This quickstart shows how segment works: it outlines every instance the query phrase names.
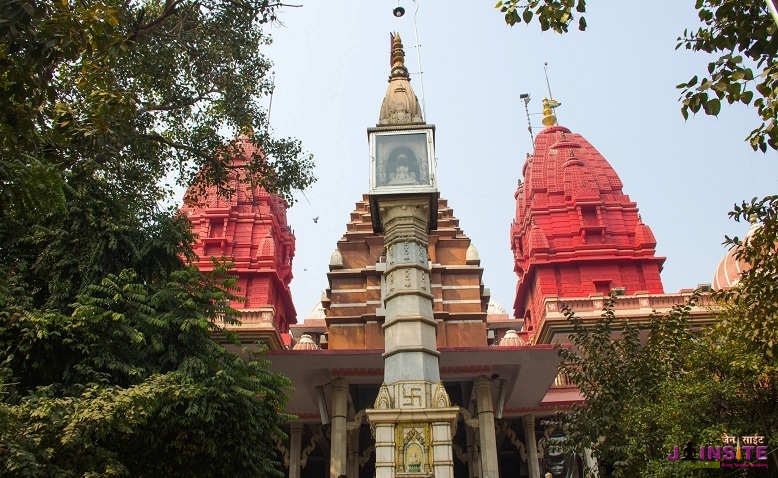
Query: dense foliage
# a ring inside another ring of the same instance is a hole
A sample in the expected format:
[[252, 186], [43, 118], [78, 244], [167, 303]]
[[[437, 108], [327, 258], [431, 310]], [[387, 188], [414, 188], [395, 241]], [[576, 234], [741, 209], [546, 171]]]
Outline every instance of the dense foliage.
[[737, 255], [755, 266], [742, 275], [739, 284], [732, 290], [714, 293], [714, 298], [719, 300], [719, 319], [715, 324], [695, 330], [690, 328], [689, 313], [698, 296], [664, 316], [654, 315], [648, 324], [637, 326], [617, 317], [611, 303], [606, 308], [600, 321], [594, 326], [585, 324], [568, 309], [567, 314], [575, 329], [570, 338], [576, 349], [562, 349], [564, 368], [586, 397], [585, 404], [575, 407], [572, 414], [560, 416], [569, 446], [580, 452], [589, 447], [602, 463], [612, 467], [614, 476], [670, 477], [709, 476], [709, 470], [689, 468], [688, 464], [668, 460], [667, 455], [690, 440], [697, 445], [721, 445], [721, 435], [764, 435], [769, 452], [769, 468], [749, 468], [749, 476], [778, 476], [778, 361], [776, 355], [778, 308], [776, 304], [778, 277], [778, 230], [775, 225], [778, 212], [778, 196], [741, 204], [732, 215], [739, 219], [749, 218], [764, 225], [746, 240], [728, 239], [738, 250]]
[[192, 239], [187, 220], [159, 205], [170, 196], [168, 181], [225, 188], [238, 130], [252, 130], [251, 140], [259, 152], [248, 165], [245, 179], [291, 200], [291, 192], [312, 183], [312, 162], [295, 139], [274, 139], [259, 100], [273, 87], [266, 77], [270, 64], [260, 51], [269, 40], [262, 31], [263, 24], [276, 20], [278, 4], [257, 0], [54, 0], [7, 0], [0, 3], [0, 475], [14, 477], [123, 476], [278, 476], [270, 435], [279, 432], [288, 380], [269, 372], [261, 357], [233, 355], [210, 338], [220, 329], [216, 319], [235, 320], [228, 306], [234, 282], [224, 265], [208, 277], [189, 265]]

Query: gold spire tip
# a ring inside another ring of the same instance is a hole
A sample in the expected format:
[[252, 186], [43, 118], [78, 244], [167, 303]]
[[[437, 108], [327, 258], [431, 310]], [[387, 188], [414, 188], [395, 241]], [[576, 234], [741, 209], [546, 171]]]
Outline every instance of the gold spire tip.
[[549, 100], [548, 98], [543, 98], [542, 102], [543, 110], [543, 116], [542, 123], [547, 127], [553, 126], [557, 124], [556, 117], [554, 114], [553, 109], [560, 104], [553, 99]]

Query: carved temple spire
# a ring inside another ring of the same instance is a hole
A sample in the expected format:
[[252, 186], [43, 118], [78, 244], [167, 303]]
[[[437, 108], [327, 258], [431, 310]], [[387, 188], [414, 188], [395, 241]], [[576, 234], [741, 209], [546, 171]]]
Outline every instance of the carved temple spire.
[[388, 87], [381, 107], [378, 125], [420, 124], [424, 123], [422, 112], [419, 102], [410, 84], [410, 75], [404, 63], [405, 56], [401, 39], [399, 34], [395, 32], [392, 36], [391, 52], [390, 56], [391, 68]]
[[404, 60], [405, 56], [403, 44], [399, 33], [392, 34], [392, 44], [390, 54], [390, 62], [391, 68], [390, 81], [394, 78], [401, 78], [410, 79], [410, 76], [406, 67], [405, 68]]

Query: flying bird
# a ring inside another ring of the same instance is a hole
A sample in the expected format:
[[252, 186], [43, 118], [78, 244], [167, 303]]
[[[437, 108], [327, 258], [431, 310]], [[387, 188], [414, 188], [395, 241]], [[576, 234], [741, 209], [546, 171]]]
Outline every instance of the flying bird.
[[319, 216], [312, 218], [314, 223], [318, 223]]

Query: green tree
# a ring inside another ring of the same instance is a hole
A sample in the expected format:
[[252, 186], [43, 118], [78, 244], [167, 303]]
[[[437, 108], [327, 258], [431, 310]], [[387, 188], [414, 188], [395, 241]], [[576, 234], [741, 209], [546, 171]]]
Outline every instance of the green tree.
[[665, 316], [654, 316], [642, 328], [618, 318], [609, 303], [601, 320], [592, 326], [584, 325], [570, 309], [565, 312], [575, 328], [569, 338], [576, 348], [559, 351], [565, 361], [564, 369], [584, 395], [586, 401], [570, 414], [559, 417], [571, 448], [578, 452], [590, 447], [602, 462], [613, 467], [614, 476], [672, 477], [685, 476], [706, 476], [707, 470], [695, 470], [666, 459], [665, 455], [690, 440], [697, 444], [720, 445], [722, 433], [740, 436], [758, 434], [766, 437], [772, 468], [753, 470], [752, 476], [776, 476], [778, 468], [778, 362], [776, 358], [776, 336], [778, 265], [776, 246], [778, 242], [778, 195], [742, 203], [731, 214], [735, 219], [755, 221], [763, 225], [745, 240], [730, 238], [726, 241], [738, 249], [735, 256], [753, 265], [751, 269], [743, 273], [736, 288], [712, 294], [719, 304], [716, 324], [694, 331], [689, 329], [688, 318], [690, 303], [677, 307]]
[[564, 370], [580, 390], [585, 399], [583, 404], [573, 406], [572, 413], [558, 415], [566, 437], [567, 446], [581, 454], [587, 447], [600, 462], [614, 468], [614, 476], [642, 476], [648, 462], [666, 457], [666, 452], [657, 412], [662, 406], [660, 398], [664, 385], [669, 378], [678, 373], [693, 341], [693, 335], [688, 326], [689, 312], [698, 298], [694, 295], [687, 304], [679, 305], [666, 315], [653, 314], [646, 324], [631, 323], [615, 316], [613, 297], [606, 304], [601, 319], [594, 324], [586, 324], [576, 317], [572, 310], [565, 308], [564, 313], [574, 328], [569, 337], [574, 349], [560, 349]]
[[240, 172], [243, 178], [291, 201], [291, 193], [312, 183], [312, 162], [295, 139], [275, 139], [259, 100], [272, 89], [262, 48], [269, 40], [262, 26], [276, 19], [278, 4], [259, 0], [78, 0], [8, 0], [0, 3], [0, 344], [0, 475], [12, 477], [124, 476], [279, 476], [270, 435], [281, 433], [287, 379], [267, 371], [266, 363], [248, 350], [242, 358], [210, 339], [213, 333], [223, 333], [216, 318], [234, 322], [236, 313], [228, 307], [235, 283], [223, 265], [207, 277], [190, 265], [192, 236], [189, 221], [159, 204], [171, 195], [167, 180], [192, 185], [195, 192], [214, 185], [226, 194], [237, 132], [251, 130], [249, 137], [258, 152]]

